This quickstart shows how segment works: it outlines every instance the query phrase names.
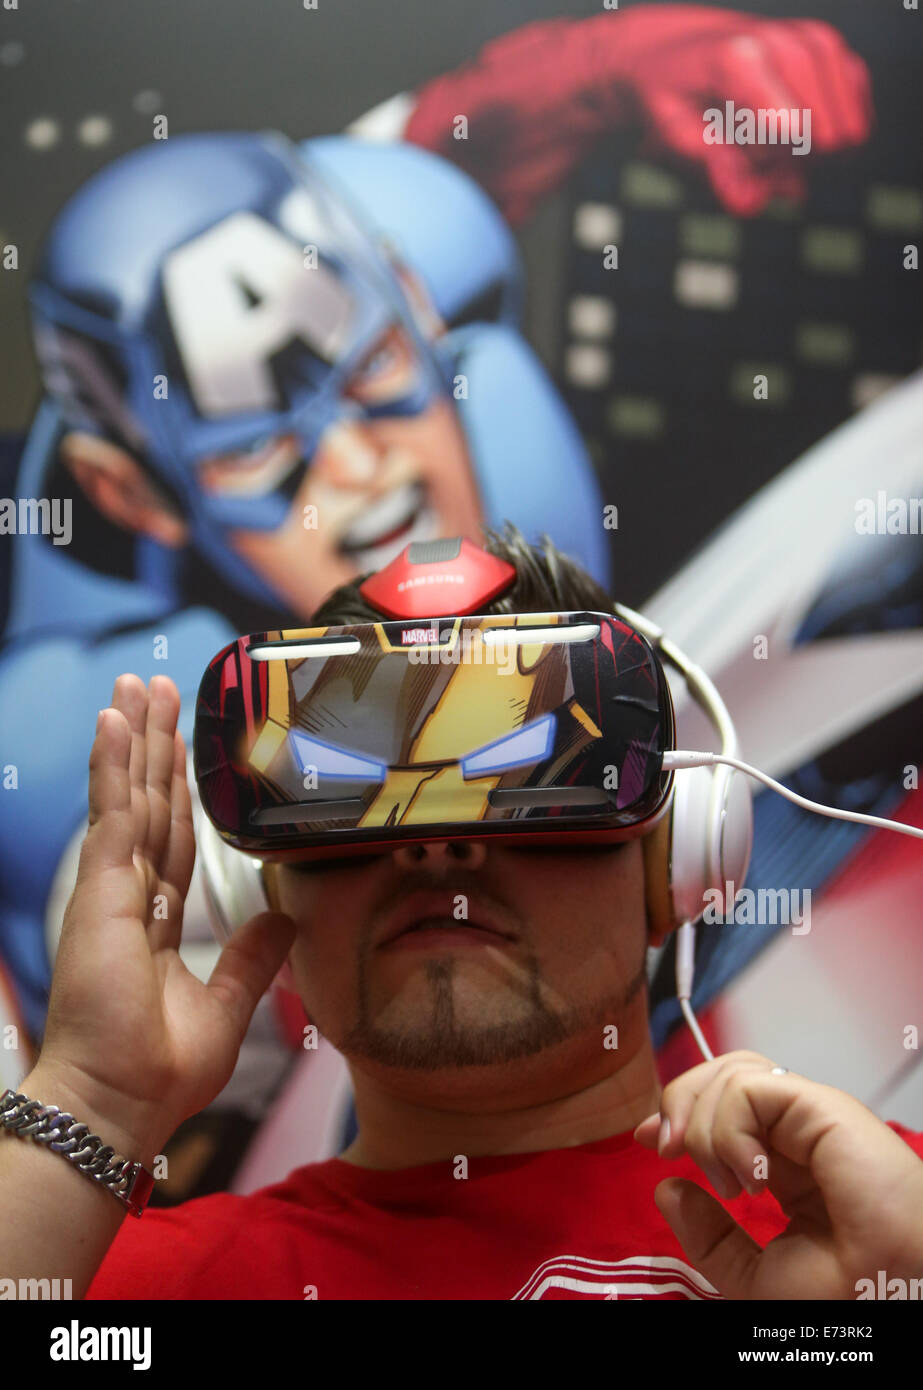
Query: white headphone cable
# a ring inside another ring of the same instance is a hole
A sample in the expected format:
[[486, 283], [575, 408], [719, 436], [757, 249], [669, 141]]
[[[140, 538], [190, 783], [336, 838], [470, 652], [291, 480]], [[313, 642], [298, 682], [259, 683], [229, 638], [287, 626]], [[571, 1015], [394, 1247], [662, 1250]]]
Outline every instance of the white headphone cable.
[[[907, 825], [885, 818], [830, 807], [801, 796], [761, 771], [737, 758], [711, 752], [673, 750], [663, 753], [664, 770], [679, 770], [719, 764], [727, 765], [754, 778], [803, 808], [836, 819], [888, 829], [923, 839], [923, 829]], [[713, 1055], [692, 1009], [691, 998], [694, 978], [695, 926], [693, 920], [686, 920], [679, 926], [676, 947], [676, 993], [683, 1015], [705, 1060], [713, 1060]]]
[[744, 773], [771, 788], [795, 804], [813, 812], [837, 819], [889, 829], [915, 837], [923, 839], [923, 828], [907, 825], [888, 819], [828, 806], [801, 796], [758, 769], [736, 758], [712, 752], [675, 750], [665, 752], [663, 756], [663, 770], [693, 768], [717, 764], [724, 764]]

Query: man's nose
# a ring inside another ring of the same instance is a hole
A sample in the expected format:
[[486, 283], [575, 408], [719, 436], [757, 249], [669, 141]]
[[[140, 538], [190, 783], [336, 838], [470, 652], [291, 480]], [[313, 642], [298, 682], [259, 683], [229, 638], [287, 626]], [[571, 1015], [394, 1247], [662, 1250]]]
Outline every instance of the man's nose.
[[399, 868], [425, 867], [435, 871], [451, 867], [457, 863], [468, 869], [478, 870], [485, 862], [486, 852], [483, 840], [453, 840], [449, 841], [432, 841], [411, 845], [401, 845], [394, 852], [394, 861]]

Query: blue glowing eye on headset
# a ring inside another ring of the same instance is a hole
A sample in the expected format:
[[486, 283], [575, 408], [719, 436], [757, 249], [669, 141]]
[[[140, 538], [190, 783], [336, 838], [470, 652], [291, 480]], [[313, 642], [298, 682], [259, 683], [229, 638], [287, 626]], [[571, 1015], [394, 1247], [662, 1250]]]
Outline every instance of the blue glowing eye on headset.
[[311, 737], [298, 730], [290, 730], [289, 738], [303, 774], [314, 772], [320, 777], [353, 781], [384, 782], [388, 769], [387, 764], [378, 760], [367, 759], [344, 748]]
[[463, 776], [469, 778], [504, 772], [520, 767], [535, 764], [548, 757], [553, 746], [556, 722], [554, 714], [549, 713], [515, 732], [484, 745], [461, 760]]
[[[488, 743], [461, 759], [462, 776], [470, 778], [499, 773], [539, 762], [548, 756], [554, 741], [555, 715], [548, 714], [517, 731]], [[289, 737], [303, 774], [316, 773], [319, 778], [384, 782], [389, 767], [383, 762], [362, 757], [344, 748], [309, 736], [299, 730], [291, 730]]]

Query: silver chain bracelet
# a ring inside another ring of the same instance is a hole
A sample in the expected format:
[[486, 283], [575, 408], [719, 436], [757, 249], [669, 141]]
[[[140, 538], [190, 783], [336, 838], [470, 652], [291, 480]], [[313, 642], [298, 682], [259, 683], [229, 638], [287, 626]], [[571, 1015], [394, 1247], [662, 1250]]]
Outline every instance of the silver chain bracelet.
[[30, 1138], [63, 1155], [80, 1171], [112, 1192], [134, 1216], [140, 1218], [147, 1204], [154, 1182], [153, 1175], [140, 1164], [117, 1154], [111, 1146], [105, 1146], [99, 1136], [90, 1134], [88, 1125], [76, 1121], [74, 1116], [52, 1105], [46, 1106], [8, 1088], [0, 1096], [0, 1126], [22, 1138]]

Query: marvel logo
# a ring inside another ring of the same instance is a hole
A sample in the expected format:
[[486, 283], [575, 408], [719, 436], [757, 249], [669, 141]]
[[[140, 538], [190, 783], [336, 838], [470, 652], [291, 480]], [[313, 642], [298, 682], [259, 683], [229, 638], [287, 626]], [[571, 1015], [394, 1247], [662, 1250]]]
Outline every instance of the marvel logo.
[[426, 628], [419, 627], [401, 630], [401, 640], [404, 645], [426, 642], [438, 642], [439, 638], [438, 628]]

